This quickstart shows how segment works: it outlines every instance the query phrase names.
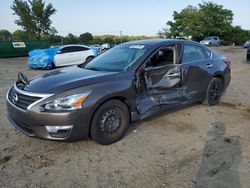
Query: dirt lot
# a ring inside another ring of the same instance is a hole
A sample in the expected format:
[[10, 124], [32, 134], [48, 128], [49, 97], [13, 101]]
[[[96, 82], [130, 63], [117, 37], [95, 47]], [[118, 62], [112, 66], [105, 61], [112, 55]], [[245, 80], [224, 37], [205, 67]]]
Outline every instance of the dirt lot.
[[72, 143], [55, 142], [38, 139], [30, 138], [16, 131], [6, 119], [5, 95], [9, 86], [16, 78], [20, 70], [30, 77], [40, 74], [42, 71], [29, 70], [26, 64], [27, 58], [20, 58], [0, 59], [0, 134], [0, 187], [106, 187], [209, 187], [249, 187], [250, 183], [250, 86], [250, 64], [245, 64], [245, 50], [238, 47], [221, 47], [214, 49], [232, 60], [232, 82], [220, 104], [214, 107], [209, 107], [201, 104], [197, 104], [181, 109], [154, 117], [141, 122], [134, 123], [126, 137], [117, 143], [109, 146], [102, 146], [90, 141], [83, 141]]

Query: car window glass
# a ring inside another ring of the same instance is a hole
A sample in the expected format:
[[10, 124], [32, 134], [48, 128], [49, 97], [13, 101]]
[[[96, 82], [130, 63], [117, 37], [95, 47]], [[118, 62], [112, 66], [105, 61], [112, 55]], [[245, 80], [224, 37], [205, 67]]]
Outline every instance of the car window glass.
[[86, 64], [84, 68], [89, 69], [95, 69], [109, 71], [122, 71], [126, 70], [138, 61], [145, 53], [148, 47], [144, 45], [121, 45], [123, 46], [118, 46], [107, 51], [103, 53], [97, 57], [87, 64]]
[[166, 65], [171, 64], [175, 64], [176, 62], [176, 50], [175, 46], [169, 46], [164, 48], [163, 48], [157, 51], [150, 59], [146, 66], [147, 67], [157, 67]]
[[188, 63], [196, 61], [198, 61], [206, 59], [206, 56], [203, 50], [203, 48], [195, 45], [191, 45], [189, 44], [184, 46], [184, 50], [182, 60], [182, 64]]
[[90, 50], [88, 48], [80, 46], [68, 46], [70, 47], [65, 47], [60, 50], [62, 52], [60, 53], [65, 53], [76, 52]]
[[210, 50], [206, 49], [204, 49], [205, 60], [206, 59], [207, 59], [211, 58], [212, 54]]
[[62, 54], [63, 53], [67, 53], [71, 52], [71, 51], [70, 47], [65, 47], [60, 50]]
[[89, 49], [88, 48], [80, 46], [76, 46], [74, 49], [75, 52], [81, 51], [85, 51]]

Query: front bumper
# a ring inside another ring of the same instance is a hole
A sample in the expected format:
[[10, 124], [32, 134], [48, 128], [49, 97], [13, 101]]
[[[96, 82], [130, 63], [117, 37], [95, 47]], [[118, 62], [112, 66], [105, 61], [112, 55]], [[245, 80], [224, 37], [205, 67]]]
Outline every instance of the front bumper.
[[[84, 110], [71, 111], [71, 112], [56, 113], [40, 112], [39, 107], [40, 107], [39, 103], [30, 109], [24, 110], [18, 108], [7, 99], [7, 104], [8, 118], [10, 122], [15, 128], [28, 136], [35, 137], [44, 138], [42, 139], [59, 140], [72, 141], [77, 140], [84, 139], [88, 138], [89, 134], [89, 127], [91, 119], [91, 108], [89, 107], [84, 108]], [[48, 132], [45, 126], [64, 126], [66, 125], [73, 125], [72, 129], [67, 132], [67, 134], [61, 133], [56, 135]]]

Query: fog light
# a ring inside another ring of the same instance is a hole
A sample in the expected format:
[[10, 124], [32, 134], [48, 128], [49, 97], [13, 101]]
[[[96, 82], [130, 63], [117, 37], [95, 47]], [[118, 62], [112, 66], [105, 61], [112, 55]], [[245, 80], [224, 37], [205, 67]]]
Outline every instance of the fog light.
[[73, 125], [65, 125], [63, 126], [45, 126], [48, 132], [51, 133], [66, 132], [72, 129]]
[[72, 128], [73, 128], [73, 125], [66, 125], [58, 126], [54, 126], [48, 125], [50, 126], [45, 126], [50, 136], [56, 138], [67, 138], [65, 137], [69, 136], [70, 133]]

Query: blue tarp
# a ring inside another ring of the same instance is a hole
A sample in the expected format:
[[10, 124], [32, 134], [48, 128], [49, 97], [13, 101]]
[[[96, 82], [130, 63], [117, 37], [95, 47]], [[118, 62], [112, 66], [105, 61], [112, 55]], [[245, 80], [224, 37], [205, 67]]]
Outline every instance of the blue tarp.
[[57, 52], [60, 49], [58, 48], [49, 48], [47, 49], [39, 49], [33, 50], [28, 53], [29, 54], [28, 63], [28, 67], [34, 69], [51, 69], [53, 67], [53, 63], [54, 57]]
[[96, 58], [99, 54], [99, 48], [97, 47], [92, 47], [92, 49], [94, 53], [94, 54]]
[[[55, 65], [53, 64], [54, 56], [55, 56], [57, 52], [60, 48], [56, 47], [57, 48], [39, 49], [33, 50], [28, 53], [29, 56], [28, 61], [28, 67], [34, 69], [50, 69]], [[93, 47], [92, 49], [95, 57], [99, 55], [99, 50], [97, 47]]]

